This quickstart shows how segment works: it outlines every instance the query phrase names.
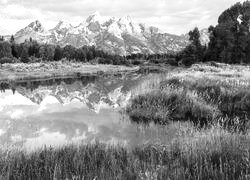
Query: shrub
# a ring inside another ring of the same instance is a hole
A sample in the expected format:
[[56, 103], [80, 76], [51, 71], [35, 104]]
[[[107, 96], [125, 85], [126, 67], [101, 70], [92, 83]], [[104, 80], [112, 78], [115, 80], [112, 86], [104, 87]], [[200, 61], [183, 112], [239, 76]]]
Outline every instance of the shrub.
[[214, 117], [218, 116], [219, 112], [212, 106], [203, 101], [194, 95], [188, 93], [184, 91], [174, 91], [164, 92], [158, 91], [156, 92], [138, 96], [132, 100], [131, 104], [126, 110], [126, 111], [133, 122], [140, 123], [148, 123], [153, 122], [157, 124], [166, 124], [172, 121], [186, 121], [190, 120], [196, 124], [202, 126], [206, 125], [211, 122]]
[[15, 62], [14, 61], [14, 59], [12, 58], [6, 57], [4, 57], [0, 59], [0, 64], [11, 63]]
[[178, 65], [183, 65], [189, 67], [196, 62], [194, 58], [192, 57], [184, 57], [186, 58], [182, 58], [178, 63]]
[[32, 56], [29, 58], [29, 62], [34, 63], [38, 63], [43, 61], [42, 58], [39, 58]]
[[144, 61], [142, 60], [138, 60], [134, 59], [136, 60], [130, 60], [131, 64], [136, 65], [140, 65], [144, 63]]
[[96, 59], [97, 63], [102, 64], [113, 64], [113, 61], [111, 59], [107, 58], [98, 58]]
[[175, 58], [170, 58], [166, 60], [166, 64], [168, 64], [172, 66], [178, 66], [178, 63]]

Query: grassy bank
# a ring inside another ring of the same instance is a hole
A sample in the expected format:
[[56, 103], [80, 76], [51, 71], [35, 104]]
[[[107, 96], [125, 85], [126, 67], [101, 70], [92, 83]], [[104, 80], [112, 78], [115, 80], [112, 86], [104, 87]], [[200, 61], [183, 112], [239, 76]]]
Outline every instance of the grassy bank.
[[94, 75], [109, 74], [113, 74], [125, 72], [136, 71], [140, 68], [136, 67], [120, 66], [108, 65], [103, 65], [101, 64], [95, 65], [83, 63], [64, 62], [60, 61], [58, 62], [35, 63], [25, 64], [26, 63], [5, 64], [1, 65], [0, 70], [0, 81], [23, 80], [37, 79], [41, 79], [55, 77], [64, 77], [73, 76], [77, 77], [85, 75]]
[[175, 71], [166, 75], [156, 75], [150, 79], [145, 81], [134, 90], [134, 97], [131, 102], [131, 104], [126, 110], [132, 121], [139, 123], [146, 123], [153, 122], [161, 124], [166, 124], [172, 121], [193, 121], [195, 124], [203, 126], [220, 122], [227, 127], [237, 129], [244, 129], [248, 128], [248, 122], [250, 115], [250, 66], [233, 66], [221, 64], [208, 65], [202, 64], [198, 64], [191, 66], [193, 67], [180, 71]]
[[250, 143], [249, 145], [250, 136], [227, 132], [218, 127], [200, 131], [191, 126], [180, 126], [180, 130], [187, 135], [180, 138], [176, 138], [172, 141], [165, 144], [159, 144], [135, 147], [130, 149], [120, 146], [109, 146], [101, 144], [84, 145], [76, 146], [70, 145], [57, 149], [47, 148], [30, 153], [26, 153], [20, 150], [1, 150], [0, 163], [0, 173], [2, 179], [91, 179], [120, 179], [124, 180], [129, 179], [158, 179], [162, 180], [167, 179], [239, 179], [249, 179], [250, 163]]

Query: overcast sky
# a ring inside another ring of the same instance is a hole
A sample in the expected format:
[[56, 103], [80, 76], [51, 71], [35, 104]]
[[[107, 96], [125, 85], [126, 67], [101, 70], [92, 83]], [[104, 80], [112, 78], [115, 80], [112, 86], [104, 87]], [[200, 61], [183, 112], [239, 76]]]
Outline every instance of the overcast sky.
[[220, 13], [235, 3], [243, 0], [0, 0], [0, 34], [12, 34], [29, 24], [30, 22], [38, 19], [41, 21], [45, 28], [53, 28], [60, 19], [71, 23], [75, 25], [85, 20], [88, 16], [98, 10], [102, 16], [110, 16], [121, 17], [129, 15], [133, 20], [158, 27], [165, 32], [176, 34], [180, 34], [185, 33], [196, 26], [200, 28], [204, 28], [217, 23], [217, 20]]

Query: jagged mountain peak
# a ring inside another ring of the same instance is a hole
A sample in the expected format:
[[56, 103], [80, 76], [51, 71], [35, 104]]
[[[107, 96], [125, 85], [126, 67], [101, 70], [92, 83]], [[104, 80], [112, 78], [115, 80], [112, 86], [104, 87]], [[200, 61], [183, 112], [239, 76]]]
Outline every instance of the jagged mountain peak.
[[100, 17], [101, 15], [99, 11], [95, 11], [95, 12], [91, 14], [91, 16], [95, 16]]
[[127, 32], [125, 33], [137, 35], [141, 33], [142, 31], [140, 24], [136, 22], [129, 16], [125, 16], [121, 18], [120, 18], [118, 22], [119, 25], [122, 31]]
[[122, 22], [126, 22], [131, 23], [133, 21], [130, 15], [126, 15], [128, 16], [125, 16], [119, 19], [121, 20], [118, 21]]
[[133, 24], [138, 24], [134, 22], [132, 18], [128, 15], [129, 16], [125, 16], [119, 19], [118, 22], [120, 25], [127, 26], [133, 26]]
[[106, 18], [102, 17], [99, 11], [97, 11], [95, 12], [89, 16], [86, 20], [87, 24], [88, 23], [94, 22], [92, 23], [99, 22], [101, 24], [105, 22], [106, 20]]
[[21, 43], [27, 40], [28, 39], [32, 38], [34, 40], [38, 40], [36, 41], [45, 43], [49, 42], [47, 40], [48, 33], [42, 25], [40, 21], [38, 20], [37, 20], [33, 22], [29, 24], [29, 25], [22, 29], [17, 32], [14, 36], [17, 43]]
[[54, 29], [68, 29], [73, 27], [70, 23], [60, 20], [58, 24], [56, 25]]
[[33, 28], [31, 29], [37, 32], [41, 32], [45, 30], [44, 29], [40, 21], [39, 20], [35, 20], [35, 21], [29, 24], [28, 27], [31, 28]]

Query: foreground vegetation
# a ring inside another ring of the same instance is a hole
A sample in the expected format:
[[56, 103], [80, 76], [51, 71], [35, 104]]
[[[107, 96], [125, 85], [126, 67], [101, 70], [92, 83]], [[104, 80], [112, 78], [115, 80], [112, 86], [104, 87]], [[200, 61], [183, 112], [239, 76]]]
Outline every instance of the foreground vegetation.
[[211, 125], [219, 123], [225, 127], [240, 130], [245, 130], [248, 128], [250, 113], [250, 66], [232, 66], [223, 64], [211, 63], [214, 65], [202, 64], [197, 64], [188, 69], [177, 72], [177, 70], [164, 76], [162, 75], [156, 75], [153, 78], [142, 83], [134, 92], [135, 96], [130, 105], [126, 110], [133, 122], [142, 123], [140, 122], [147, 123], [153, 122], [161, 124], [166, 124], [172, 121], [192, 121], [194, 124], [202, 126]]
[[46, 148], [30, 153], [19, 150], [6, 150], [2, 149], [0, 153], [0, 173], [2, 179], [84, 179], [146, 179], [191, 179], [249, 179], [250, 163], [250, 147], [249, 145], [250, 135], [242, 135], [235, 133], [229, 133], [217, 127], [201, 131], [196, 129], [190, 125], [177, 124], [181, 135], [177, 136], [174, 140], [165, 144], [141, 146], [135, 147], [131, 149], [121, 146], [110, 146], [97, 143], [90, 145], [84, 145], [78, 146], [70, 145], [58, 149], [50, 148]]

